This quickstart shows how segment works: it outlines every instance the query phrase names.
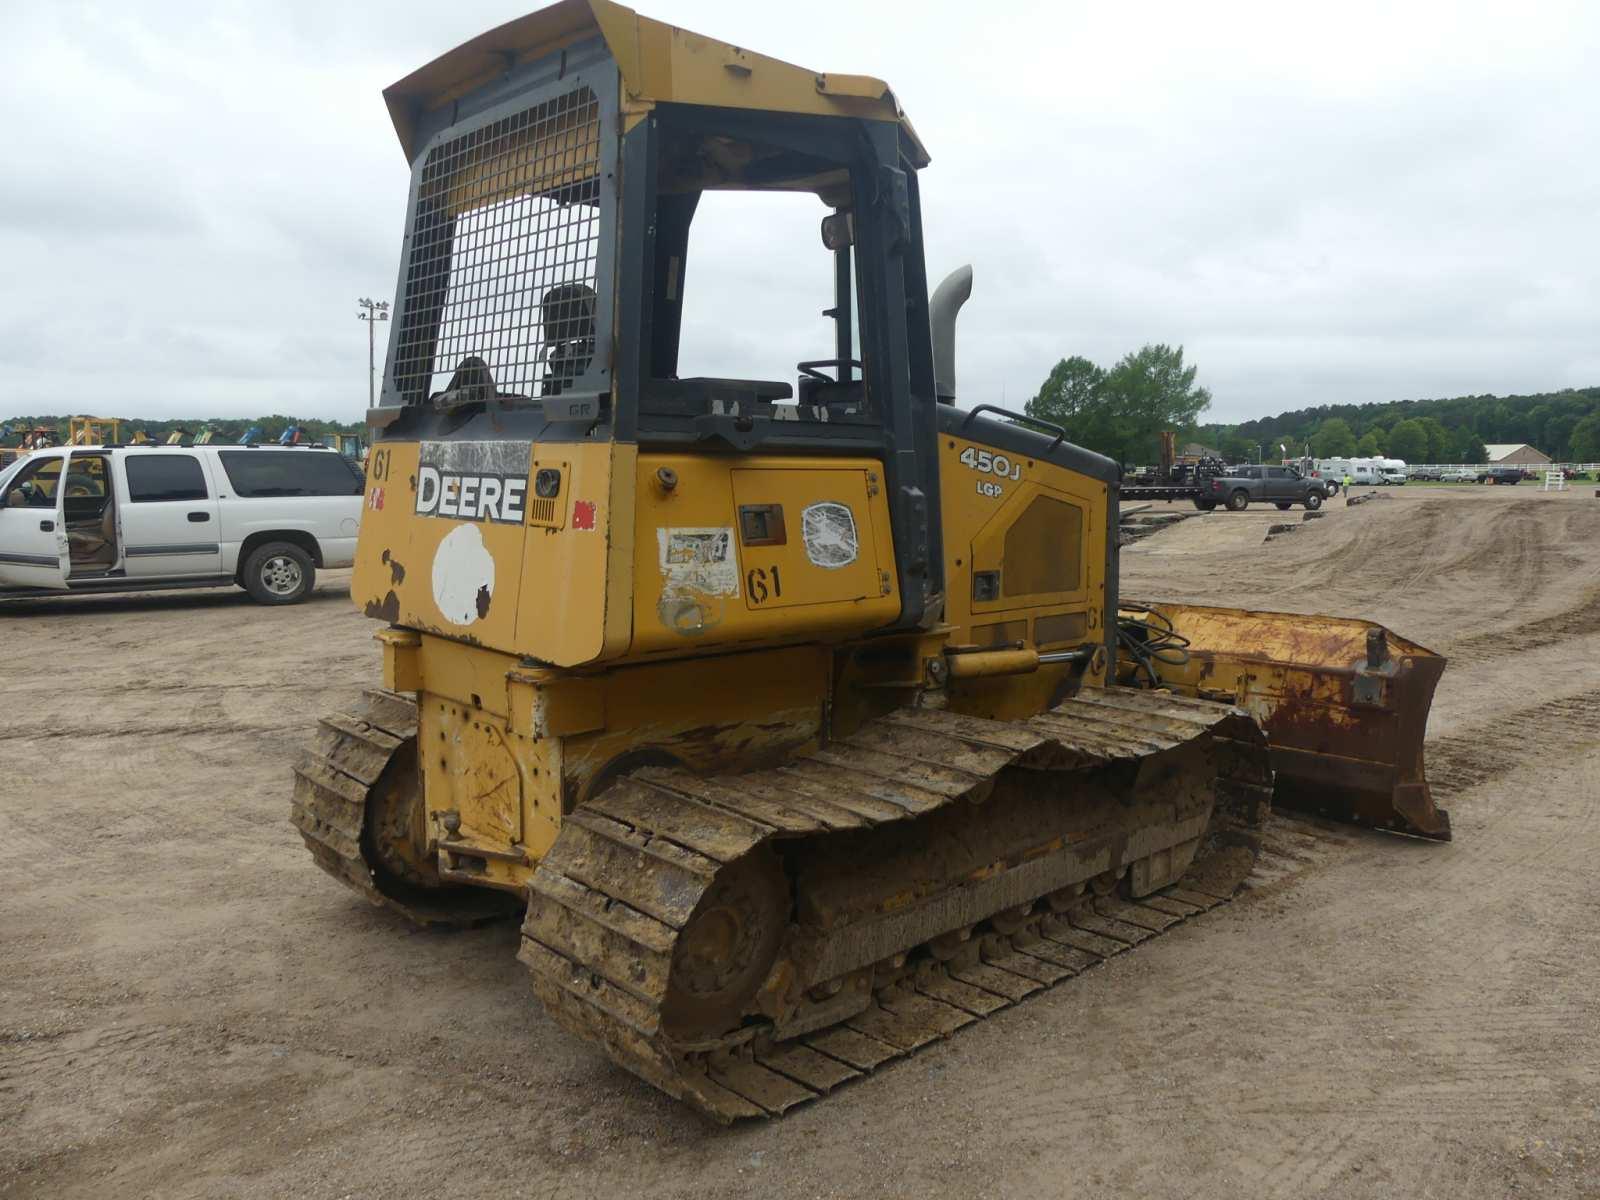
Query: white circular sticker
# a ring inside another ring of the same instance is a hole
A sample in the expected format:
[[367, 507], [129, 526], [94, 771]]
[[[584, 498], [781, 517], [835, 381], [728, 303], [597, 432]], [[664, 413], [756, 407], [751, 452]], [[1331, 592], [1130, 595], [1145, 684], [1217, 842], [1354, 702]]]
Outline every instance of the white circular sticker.
[[802, 510], [802, 536], [808, 559], [812, 564], [825, 569], [837, 569], [850, 565], [858, 557], [858, 540], [856, 527], [850, 507], [834, 502], [819, 502]]
[[458, 625], [469, 625], [487, 615], [492, 598], [495, 576], [495, 561], [485, 546], [479, 527], [474, 524], [463, 524], [455, 529], [442, 540], [435, 554], [432, 571], [432, 590], [438, 610], [446, 620]]

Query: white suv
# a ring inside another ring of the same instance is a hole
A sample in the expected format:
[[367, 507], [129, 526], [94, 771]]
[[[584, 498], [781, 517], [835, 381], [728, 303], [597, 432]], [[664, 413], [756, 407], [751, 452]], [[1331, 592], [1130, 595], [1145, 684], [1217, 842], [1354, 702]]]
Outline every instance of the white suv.
[[239, 585], [261, 604], [288, 604], [304, 599], [313, 586], [316, 568], [345, 568], [353, 563], [364, 485], [360, 468], [334, 450], [310, 447], [129, 445], [60, 447], [38, 451], [0, 470], [0, 598], [50, 592], [80, 593]]

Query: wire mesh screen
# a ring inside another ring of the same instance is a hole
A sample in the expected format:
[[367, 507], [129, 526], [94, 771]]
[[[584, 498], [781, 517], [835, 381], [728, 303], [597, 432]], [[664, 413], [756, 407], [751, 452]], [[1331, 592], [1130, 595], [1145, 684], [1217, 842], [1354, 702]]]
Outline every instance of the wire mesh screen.
[[429, 152], [419, 176], [394, 365], [394, 382], [406, 403], [415, 403], [442, 391], [469, 392], [471, 399], [557, 395], [588, 369], [596, 349], [596, 278], [600, 244], [601, 110], [594, 92], [586, 85], [443, 143]]

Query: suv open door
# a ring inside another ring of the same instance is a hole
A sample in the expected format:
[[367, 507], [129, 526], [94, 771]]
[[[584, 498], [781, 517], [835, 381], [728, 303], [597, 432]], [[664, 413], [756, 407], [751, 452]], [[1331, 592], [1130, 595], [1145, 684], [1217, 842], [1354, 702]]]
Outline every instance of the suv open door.
[[29, 456], [0, 488], [0, 589], [38, 589], [65, 590], [69, 561], [69, 553], [63, 508], [64, 492], [62, 477], [66, 459], [65, 451], [42, 451]]

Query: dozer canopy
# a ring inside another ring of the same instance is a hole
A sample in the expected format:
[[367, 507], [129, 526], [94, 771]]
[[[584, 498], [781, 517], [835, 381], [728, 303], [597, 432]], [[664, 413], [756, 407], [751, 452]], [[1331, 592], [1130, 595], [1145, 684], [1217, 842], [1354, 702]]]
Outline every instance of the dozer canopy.
[[[648, 19], [604, 0], [566, 0], [476, 38], [388, 88], [385, 98], [413, 171], [381, 403], [370, 415], [377, 442], [418, 444], [417, 466], [404, 468], [414, 515], [508, 524], [538, 523], [521, 499], [569, 501], [581, 467], [562, 445], [715, 455], [820, 455], [880, 463], [894, 573], [873, 591], [897, 600], [896, 627], [913, 628], [937, 617], [942, 580], [933, 371], [916, 172], [929, 158], [887, 86], [875, 79], [817, 73]], [[691, 224], [705, 191], [812, 193], [817, 199], [816, 281], [834, 300], [818, 323], [815, 353], [762, 379], [682, 376], [679, 357]], [[583, 481], [599, 531], [631, 522], [635, 494], [617, 485], [621, 459]], [[387, 608], [384, 583], [374, 596], [374, 615], [440, 624], [407, 604], [405, 584]], [[386, 510], [367, 545], [392, 552], [414, 541]], [[510, 534], [487, 535], [504, 586]], [[467, 482], [473, 507], [463, 512], [450, 480]], [[411, 462], [409, 453], [378, 459], [381, 470]], [[430, 540], [410, 557], [434, 554]], [[422, 485], [431, 470], [441, 490]], [[473, 617], [472, 595], [459, 610]]]
[[820, 73], [648, 18], [608, 0], [566, 0], [506, 23], [459, 46], [386, 89], [385, 100], [406, 157], [414, 161], [428, 135], [440, 127], [438, 114], [445, 113], [447, 125], [468, 114], [455, 107], [466, 97], [493, 97], [495, 88], [528, 67], [572, 50], [575, 64], [597, 41], [616, 66], [630, 128], [654, 103], [667, 102], [821, 116], [845, 116], [898, 123], [907, 141], [908, 156], [917, 168], [928, 164], [927, 154], [886, 82], [868, 76]]

